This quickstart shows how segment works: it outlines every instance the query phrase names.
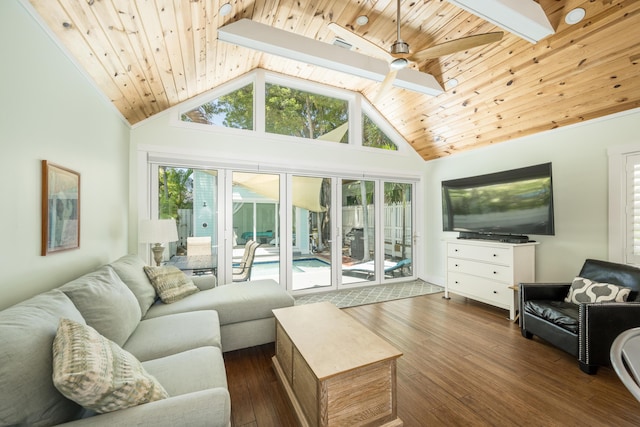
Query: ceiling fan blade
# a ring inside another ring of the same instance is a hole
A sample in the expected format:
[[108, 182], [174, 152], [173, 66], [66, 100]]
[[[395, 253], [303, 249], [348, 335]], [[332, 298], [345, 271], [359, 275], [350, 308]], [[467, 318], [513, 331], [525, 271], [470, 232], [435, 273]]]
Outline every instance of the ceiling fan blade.
[[415, 53], [411, 55], [409, 59], [413, 61], [418, 62], [428, 59], [431, 59], [447, 55], [472, 48], [495, 42], [501, 40], [503, 36], [504, 32], [493, 32], [491, 33], [487, 33], [465, 37], [448, 41], [440, 44], [435, 45]]
[[339, 37], [367, 54], [389, 62], [393, 60], [393, 58], [387, 51], [362, 37], [333, 22], [328, 24], [328, 28]]
[[390, 72], [386, 75], [379, 88], [372, 102], [375, 104], [386, 92], [392, 85], [397, 75], [398, 70], [390, 70]]

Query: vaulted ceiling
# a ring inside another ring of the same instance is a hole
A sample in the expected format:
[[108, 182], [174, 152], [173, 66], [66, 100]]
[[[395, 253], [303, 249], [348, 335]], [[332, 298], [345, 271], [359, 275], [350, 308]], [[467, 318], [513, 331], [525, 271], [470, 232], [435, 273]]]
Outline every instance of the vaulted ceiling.
[[[393, 87], [376, 97], [381, 83], [217, 41], [217, 28], [244, 18], [331, 44], [336, 36], [326, 26], [333, 21], [386, 49], [396, 40], [396, 0], [29, 0], [34, 9], [71, 55], [128, 121], [133, 124], [233, 79], [257, 67], [362, 93], [410, 143], [423, 159], [429, 160], [638, 107], [640, 103], [640, 0], [538, 0], [556, 33], [534, 44], [505, 31], [504, 37], [498, 42], [419, 63], [420, 70], [432, 74], [446, 91], [435, 97]], [[416, 52], [437, 43], [470, 35], [503, 30], [443, 0], [403, 0], [401, 6], [401, 36]], [[586, 18], [575, 26], [565, 23], [564, 16], [577, 6], [586, 10]], [[218, 9], [227, 2], [232, 6], [230, 15], [221, 16]], [[370, 19], [366, 25], [358, 25], [355, 18], [364, 14]]]

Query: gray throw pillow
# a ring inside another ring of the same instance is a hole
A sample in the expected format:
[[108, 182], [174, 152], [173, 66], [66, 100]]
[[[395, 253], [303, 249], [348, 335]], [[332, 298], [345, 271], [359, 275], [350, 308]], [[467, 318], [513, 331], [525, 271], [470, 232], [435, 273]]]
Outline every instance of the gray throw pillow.
[[180, 270], [174, 266], [166, 266], [154, 267], [146, 266], [144, 270], [162, 301], [167, 304], [175, 302], [199, 291], [193, 282]]
[[576, 304], [584, 303], [607, 302], [625, 302], [631, 292], [630, 288], [620, 286], [612, 284], [595, 282], [585, 278], [580, 277], [576, 277], [573, 281], [568, 293], [564, 301]]

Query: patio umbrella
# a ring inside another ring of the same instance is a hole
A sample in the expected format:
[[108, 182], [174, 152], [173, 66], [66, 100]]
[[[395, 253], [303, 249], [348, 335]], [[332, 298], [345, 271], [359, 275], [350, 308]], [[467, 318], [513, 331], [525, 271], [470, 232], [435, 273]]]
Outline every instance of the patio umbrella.
[[[321, 205], [321, 188], [323, 179], [318, 177], [293, 176], [293, 205], [297, 207], [306, 209], [313, 212], [322, 212], [326, 211], [326, 207]], [[269, 174], [255, 173], [233, 172], [233, 182], [267, 198], [276, 202], [280, 200], [279, 187], [279, 175]]]

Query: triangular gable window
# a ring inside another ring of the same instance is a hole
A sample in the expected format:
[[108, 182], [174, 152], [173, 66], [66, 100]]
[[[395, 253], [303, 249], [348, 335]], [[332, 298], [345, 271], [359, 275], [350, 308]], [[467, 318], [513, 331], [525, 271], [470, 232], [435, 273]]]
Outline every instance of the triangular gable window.
[[219, 97], [186, 112], [181, 115], [181, 121], [197, 123], [241, 129], [250, 130], [254, 130], [254, 125], [253, 121], [254, 115], [253, 109], [254, 85], [251, 83], [239, 89]]
[[363, 132], [363, 137], [362, 146], [378, 148], [388, 150], [397, 151], [398, 147], [365, 113], [362, 114]]
[[269, 133], [312, 139], [318, 139], [335, 142], [348, 143], [348, 101], [279, 85], [267, 83], [265, 87], [265, 130]]
[[210, 125], [265, 133], [289, 137], [346, 144], [398, 152], [405, 149], [396, 143], [402, 138], [393, 132], [392, 128], [385, 123], [383, 118], [364, 105], [360, 95], [323, 86], [319, 84], [290, 80], [285, 76], [259, 71], [229, 83], [228, 91], [214, 99], [189, 110], [180, 113], [179, 120], [184, 123], [194, 123], [200, 125]]

